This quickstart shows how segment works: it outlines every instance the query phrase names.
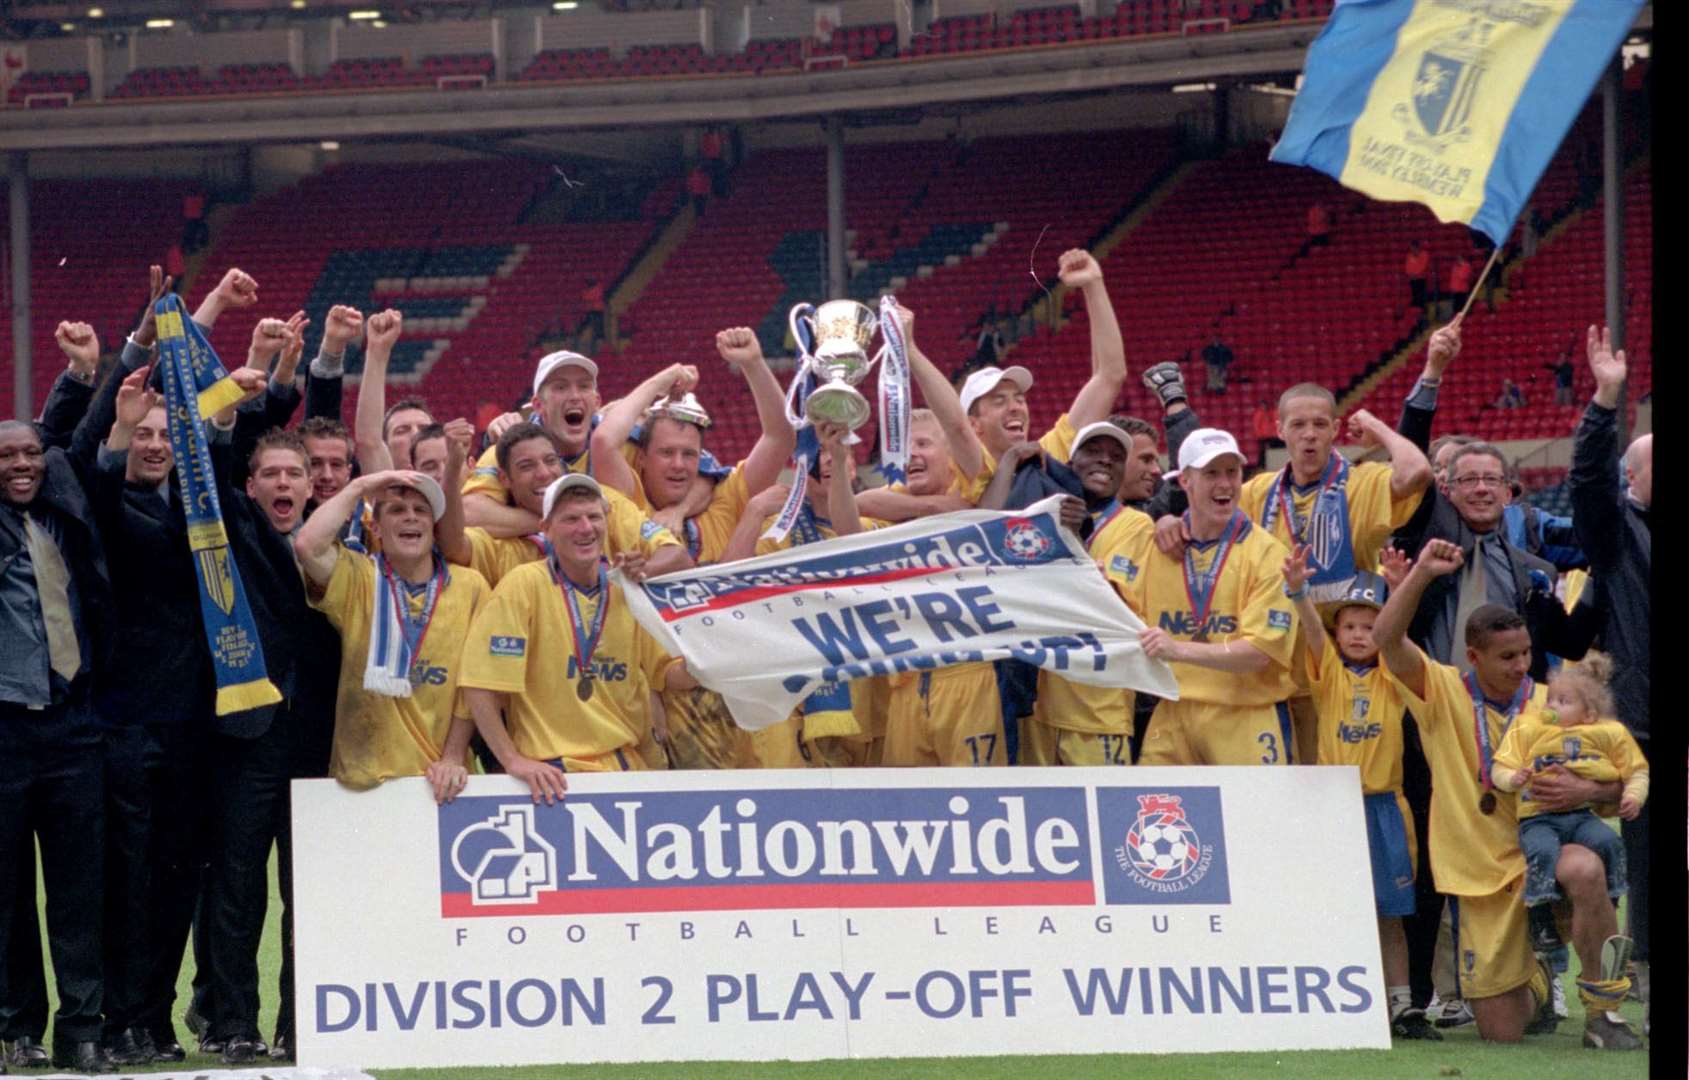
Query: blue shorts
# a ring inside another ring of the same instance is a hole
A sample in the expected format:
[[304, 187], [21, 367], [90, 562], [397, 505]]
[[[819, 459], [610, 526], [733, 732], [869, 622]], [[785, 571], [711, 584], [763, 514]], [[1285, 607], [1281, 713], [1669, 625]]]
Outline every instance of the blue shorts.
[[1364, 795], [1364, 804], [1376, 910], [1379, 916], [1389, 917], [1412, 915], [1416, 908], [1414, 864], [1403, 816], [1395, 792]]

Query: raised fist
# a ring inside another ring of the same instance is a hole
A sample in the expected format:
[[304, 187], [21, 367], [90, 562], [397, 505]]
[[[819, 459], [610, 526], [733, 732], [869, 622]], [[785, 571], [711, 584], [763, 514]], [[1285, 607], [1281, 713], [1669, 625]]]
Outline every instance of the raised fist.
[[762, 359], [760, 344], [754, 332], [749, 327], [734, 327], [719, 332], [716, 336], [716, 346], [721, 357], [728, 362], [741, 365], [758, 361]]
[[1071, 288], [1078, 288], [1102, 280], [1102, 271], [1095, 259], [1087, 252], [1081, 249], [1070, 249], [1061, 255], [1058, 265], [1058, 273], [1062, 283]]
[[228, 306], [239, 307], [249, 307], [257, 302], [257, 282], [249, 275], [237, 268], [230, 268], [213, 292]]
[[62, 353], [66, 356], [72, 373], [84, 377], [93, 373], [99, 359], [100, 351], [98, 339], [90, 323], [61, 321], [55, 332], [55, 339]]
[[363, 329], [364, 319], [362, 313], [355, 308], [345, 305], [333, 305], [329, 311], [325, 321], [322, 348], [325, 352], [334, 353], [343, 352], [347, 344], [359, 336]]
[[287, 343], [290, 334], [289, 323], [278, 318], [263, 318], [254, 326], [249, 353], [249, 364], [254, 366], [265, 365], [282, 350]]
[[343, 327], [346, 322], [363, 325], [366, 333], [366, 349], [382, 349], [390, 351], [402, 333], [403, 323], [402, 313], [396, 309], [387, 309], [373, 315], [366, 321], [353, 309], [336, 305], [329, 313], [329, 330], [325, 331], [325, 341], [333, 329], [337, 314], [341, 315]]

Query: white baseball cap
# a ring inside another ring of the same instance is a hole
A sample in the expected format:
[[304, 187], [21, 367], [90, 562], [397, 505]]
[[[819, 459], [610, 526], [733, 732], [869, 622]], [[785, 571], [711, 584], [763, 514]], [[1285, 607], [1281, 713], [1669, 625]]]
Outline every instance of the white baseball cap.
[[[446, 508], [446, 502], [442, 487], [431, 478], [420, 474], [413, 477], [401, 475], [392, 479], [388, 486], [406, 487], [416, 491], [424, 496], [429, 505], [433, 520], [437, 522], [442, 518]], [[370, 500], [370, 506], [372, 513], [374, 509], [374, 500]]]
[[1100, 421], [1089, 424], [1078, 432], [1072, 444], [1072, 451], [1076, 452], [1081, 445], [1095, 437], [1109, 438], [1117, 442], [1129, 457], [1131, 453], [1131, 436], [1118, 426], [1109, 421]]
[[967, 378], [960, 395], [960, 403], [964, 414], [968, 413], [973, 403], [994, 390], [1000, 381], [1006, 378], [1024, 393], [1033, 385], [1033, 376], [1027, 368], [1020, 366], [1013, 366], [1003, 369], [992, 366], [979, 369]]
[[548, 520], [558, 500], [565, 491], [575, 488], [587, 489], [602, 499], [603, 491], [600, 485], [592, 476], [582, 473], [567, 473], [550, 484], [544, 495], [542, 507], [542, 520]]
[[1178, 457], [1178, 468], [1164, 474], [1164, 479], [1171, 480], [1177, 477], [1184, 469], [1191, 468], [1201, 469], [1218, 457], [1229, 454], [1237, 457], [1242, 465], [1248, 459], [1242, 454], [1234, 437], [1223, 429], [1201, 428], [1188, 435], [1181, 445]]
[[582, 368], [590, 373], [596, 379], [598, 375], [597, 365], [590, 359], [578, 353], [566, 350], [561, 350], [547, 355], [538, 362], [533, 382], [533, 393], [536, 398], [545, 381], [557, 368], [565, 366], [574, 366]]

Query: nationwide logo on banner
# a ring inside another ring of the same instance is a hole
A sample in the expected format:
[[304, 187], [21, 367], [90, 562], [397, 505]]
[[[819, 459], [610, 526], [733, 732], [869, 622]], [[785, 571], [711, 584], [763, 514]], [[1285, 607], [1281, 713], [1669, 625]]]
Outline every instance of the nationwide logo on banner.
[[[464, 917], [826, 908], [996, 907], [1111, 904], [1230, 903], [1223, 825], [1217, 788], [1097, 788], [1100, 837], [1093, 833], [1084, 787], [970, 788], [954, 791], [909, 788], [808, 790], [787, 789], [575, 795], [555, 806], [539, 807], [526, 797], [464, 797], [438, 808], [441, 916]], [[1105, 898], [1096, 895], [1099, 868]]]

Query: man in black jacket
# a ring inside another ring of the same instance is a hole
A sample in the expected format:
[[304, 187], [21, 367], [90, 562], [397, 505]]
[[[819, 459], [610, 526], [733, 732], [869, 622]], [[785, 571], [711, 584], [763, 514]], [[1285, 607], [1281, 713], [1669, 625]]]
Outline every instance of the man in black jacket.
[[326, 776], [339, 663], [339, 639], [324, 616], [310, 608], [290, 540], [301, 522], [309, 490], [305, 449], [297, 435], [276, 431], [260, 436], [248, 460], [248, 478], [243, 492], [229, 485], [232, 416], [213, 420], [212, 456], [226, 527], [259, 632], [269, 678], [285, 699], [281, 704], [213, 719], [212, 752], [218, 762], [212, 793], [217, 831], [203, 912], [207, 924], [212, 1013], [207, 1038], [223, 1044], [223, 1060], [230, 1064], [249, 1063], [259, 1053], [257, 959], [267, 893], [267, 864], [272, 843], [276, 846], [283, 908], [281, 993], [276, 1038], [279, 1051], [289, 1056], [294, 1048], [292, 968], [291, 853], [289, 786], [293, 778]]
[[[1652, 433], [1632, 441], [1624, 456], [1625, 490], [1620, 490], [1617, 467], [1619, 401], [1626, 374], [1625, 352], [1613, 352], [1608, 331], [1591, 326], [1588, 332], [1588, 359], [1598, 387], [1576, 430], [1569, 482], [1576, 532], [1603, 595], [1600, 644], [1614, 661], [1613, 695], [1619, 719], [1631, 730], [1645, 756], [1650, 755], [1651, 557]], [[1649, 810], [1645, 807], [1636, 820], [1621, 823], [1630, 880], [1628, 926], [1638, 970], [1638, 990], [1646, 1003], [1649, 995], [1648, 872]]]
[[[0, 641], [0, 750], [9, 764], [0, 777], [0, 868], [19, 866], [24, 850], [39, 841], [43, 857], [49, 936], [60, 1003], [54, 1025], [53, 1065], [88, 1072], [106, 1071], [99, 1045], [103, 999], [101, 955], [103, 886], [99, 854], [104, 844], [103, 761], [100, 732], [91, 701], [92, 678], [106, 658], [111, 591], [100, 540], [78, 476], [62, 449], [46, 449], [33, 424], [0, 420]], [[9, 965], [17, 890], [0, 887], [0, 965]]]

